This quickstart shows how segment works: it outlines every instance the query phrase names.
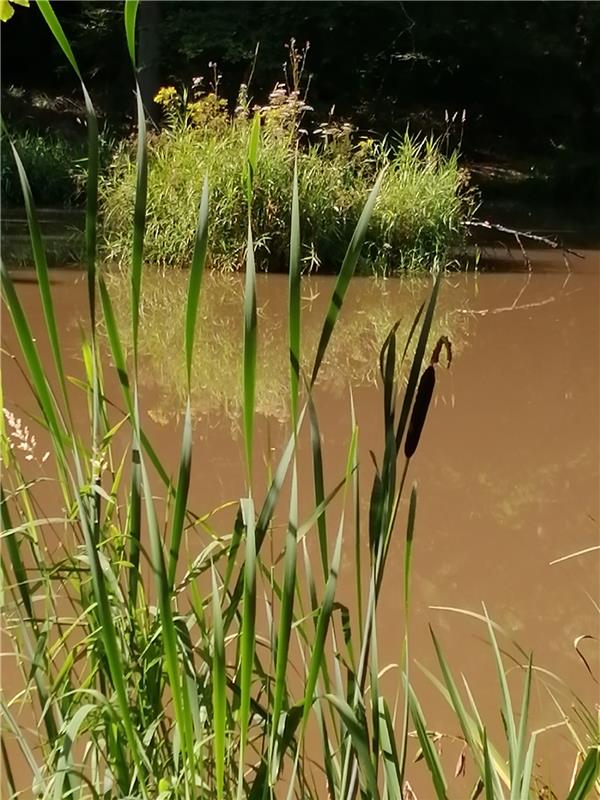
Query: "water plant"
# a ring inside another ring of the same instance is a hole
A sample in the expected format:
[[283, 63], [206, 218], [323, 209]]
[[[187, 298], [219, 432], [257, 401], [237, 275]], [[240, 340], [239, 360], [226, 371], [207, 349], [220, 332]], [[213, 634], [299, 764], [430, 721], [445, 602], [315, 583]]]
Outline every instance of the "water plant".
[[[148, 263], [163, 268], [188, 264], [194, 243], [194, 227], [186, 211], [195, 200], [198, 174], [208, 174], [214, 211], [209, 222], [209, 266], [226, 271], [243, 268], [246, 244], [246, 195], [239, 177], [243, 171], [254, 118], [260, 116], [263, 147], [259, 150], [253, 198], [253, 216], [258, 234], [255, 243], [256, 267], [278, 272], [287, 270], [288, 224], [292, 207], [289, 189], [296, 164], [302, 229], [301, 260], [304, 270], [336, 271], [375, 177], [386, 169], [361, 256], [367, 272], [388, 273], [414, 268], [429, 269], [448, 260], [467, 241], [465, 222], [475, 209], [472, 195], [467, 190], [468, 176], [458, 163], [458, 154], [444, 155], [442, 142], [405, 135], [378, 141], [368, 136], [357, 138], [350, 125], [329, 120], [316, 128], [309, 140], [302, 115], [309, 109], [301, 85], [301, 57], [292, 42], [290, 74], [295, 76], [288, 86], [277, 83], [266, 104], [252, 107], [244, 85], [232, 116], [218, 93], [216, 78], [210, 92], [202, 85], [189, 91], [164, 86], [156, 97], [164, 111], [165, 127], [148, 138], [148, 199], [145, 256]], [[131, 142], [123, 142], [107, 172], [102, 175], [100, 193], [106, 258], [127, 265], [131, 242], [132, 197], [135, 178], [135, 148]]]
[[[83, 376], [67, 375], [35, 206], [18, 151], [11, 146], [21, 180], [52, 363], [42, 364], [39, 346], [7, 270], [2, 264], [2, 293], [20, 349], [20, 357], [35, 409], [27, 426], [9, 413], [0, 420], [3, 468], [1, 498], [5, 628], [14, 640], [22, 688], [1, 703], [3, 775], [9, 795], [49, 798], [122, 798], [329, 797], [410, 798], [409, 736], [412, 726], [431, 776], [431, 797], [447, 798], [447, 782], [411, 680], [409, 624], [411, 563], [417, 528], [417, 488], [405, 492], [410, 464], [426, 415], [425, 381], [430, 381], [440, 350], [429, 341], [442, 274], [435, 274], [429, 299], [418, 311], [402, 352], [393, 326], [380, 352], [384, 448], [374, 474], [367, 527], [359, 514], [357, 427], [352, 408], [345, 467], [332, 486], [325, 480], [318, 413], [313, 392], [364, 244], [385, 175], [377, 177], [345, 252], [309, 370], [301, 369], [300, 254], [301, 229], [299, 173], [293, 170], [290, 217], [288, 312], [290, 431], [262, 500], [257, 491], [255, 424], [258, 321], [254, 256], [254, 207], [261, 138], [258, 116], [252, 124], [245, 165], [247, 247], [243, 301], [242, 410], [246, 479], [231, 528], [217, 534], [207, 511], [196, 508], [191, 485], [193, 352], [210, 237], [211, 193], [207, 179], [200, 188], [184, 322], [185, 398], [178, 474], [171, 478], [144, 431], [139, 376], [144, 240], [147, 199], [147, 160], [144, 110], [136, 88], [139, 136], [136, 166], [135, 219], [130, 257], [131, 348], [127, 359], [105, 275], [97, 269], [97, 127], [93, 106], [83, 82], [89, 137], [86, 237], [89, 325], [82, 344]], [[508, 761], [488, 740], [484, 722], [460, 704], [449, 669], [434, 638], [444, 682], [480, 776], [475, 790], [487, 798], [530, 799], [533, 744], [526, 727], [532, 662], [522, 665], [525, 683], [520, 720], [516, 723], [493, 624], [484, 613], [498, 671], [509, 748]], [[404, 580], [399, 610], [404, 619], [400, 718], [383, 693], [377, 643], [377, 610], [391, 538], [405, 535]], [[344, 546], [353, 550], [357, 615], [335, 598]], [[598, 747], [590, 747], [573, 783], [568, 800], [586, 797], [598, 773]], [[49, 0], [38, 0], [38, 7], [79, 78], [78, 65]], [[125, 32], [134, 67], [137, 1], [125, 3]], [[302, 437], [309, 437], [313, 467], [312, 482], [301, 476], [297, 450]], [[121, 399], [107, 396], [106, 369], [116, 370]], [[406, 360], [410, 342], [414, 347], [402, 389], [396, 381], [396, 363]], [[57, 491], [44, 503], [39, 493], [49, 477]], [[301, 518], [299, 498], [311, 493], [311, 512]], [[82, 394], [88, 418], [81, 424], [75, 391]], [[184, 560], [190, 538], [200, 543], [193, 558]], [[15, 745], [26, 763], [17, 769]]]

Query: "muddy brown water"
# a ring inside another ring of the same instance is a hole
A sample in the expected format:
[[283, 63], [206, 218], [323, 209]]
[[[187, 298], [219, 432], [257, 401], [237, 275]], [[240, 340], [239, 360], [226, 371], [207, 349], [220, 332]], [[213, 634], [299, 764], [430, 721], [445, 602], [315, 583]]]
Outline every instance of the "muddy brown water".
[[[455, 359], [449, 371], [439, 370], [435, 398], [420, 445], [408, 474], [419, 490], [412, 590], [412, 657], [439, 675], [427, 626], [432, 624], [457, 675], [465, 674], [492, 737], [501, 742], [500, 698], [489, 645], [481, 622], [438, 607], [453, 607], [481, 613], [483, 602], [492, 618], [534, 656], [534, 663], [557, 674], [591, 708], [598, 702], [597, 687], [572, 643], [583, 633], [598, 636], [599, 552], [551, 564], [560, 557], [598, 544], [599, 482], [599, 292], [600, 252], [587, 250], [568, 273], [558, 253], [540, 251], [529, 275], [518, 260], [500, 255], [493, 273], [449, 274], [442, 285], [439, 320], [455, 343]], [[328, 485], [342, 478], [350, 434], [349, 385], [353, 393], [359, 432], [359, 455], [364, 516], [373, 474], [369, 451], [381, 452], [381, 393], [376, 381], [377, 349], [394, 318], [409, 318], [428, 291], [428, 281], [357, 279], [353, 283], [316, 397]], [[195, 506], [206, 511], [245, 493], [243, 456], [237, 408], [239, 329], [242, 311], [239, 277], [209, 280], [212, 310], [202, 321], [210, 329], [202, 347], [211, 356], [198, 375], [202, 390], [195, 395], [194, 464], [192, 490]], [[174, 471], [178, 457], [180, 344], [169, 336], [180, 317], [184, 276], [171, 279], [173, 296], [169, 317], [158, 292], [142, 319], [143, 405], [147, 432], [167, 466]], [[284, 276], [258, 277], [259, 324], [264, 346], [259, 355], [259, 417], [256, 437], [256, 493], [259, 498], [266, 481], [265, 463], [274, 462], [290, 430], [285, 411], [285, 321], [286, 283]], [[399, 661], [402, 631], [403, 532], [400, 525], [392, 545], [379, 611], [378, 635], [381, 666]], [[79, 326], [86, 309], [86, 286], [80, 272], [52, 271], [53, 294], [70, 372], [81, 375]], [[536, 773], [561, 797], [565, 796], [575, 754], [567, 731], [561, 726], [539, 736]], [[313, 277], [303, 283], [303, 332], [308, 343], [315, 341], [333, 285], [331, 277]], [[459, 727], [431, 682], [413, 664], [412, 675], [431, 729], [458, 736]], [[37, 287], [29, 273], [16, 273], [17, 290], [50, 369]], [[4, 405], [21, 415], [32, 407], [13, 360], [3, 357]], [[541, 728], [561, 720], [540, 679], [535, 679], [532, 725]], [[338, 597], [352, 605], [353, 547], [350, 535], [345, 545]], [[420, 800], [429, 798], [422, 761], [408, 770]], [[600, 668], [596, 643], [588, 639], [580, 646], [595, 677]], [[12, 661], [5, 659], [2, 678], [7, 696], [18, 685]], [[6, 314], [1, 328], [5, 351], [19, 354]], [[452, 782], [452, 798], [467, 798], [473, 783], [459, 777]], [[451, 773], [461, 745], [448, 739], [442, 746]], [[312, 481], [301, 482], [301, 509], [308, 514], [312, 501]], [[300, 475], [310, 476], [309, 452], [306, 446], [300, 453]], [[384, 683], [393, 693], [398, 674], [391, 669]], [[336, 508], [332, 508], [330, 531], [337, 531]], [[221, 512], [226, 531], [229, 512]], [[84, 406], [76, 414], [83, 422]]]

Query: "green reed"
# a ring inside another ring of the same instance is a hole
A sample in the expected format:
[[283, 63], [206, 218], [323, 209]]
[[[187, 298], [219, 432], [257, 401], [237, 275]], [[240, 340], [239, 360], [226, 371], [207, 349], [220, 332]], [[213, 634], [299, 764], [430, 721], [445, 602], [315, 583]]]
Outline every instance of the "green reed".
[[[231, 528], [219, 532], [191, 495], [193, 350], [210, 240], [211, 192], [205, 177], [198, 178], [198, 211], [184, 320], [186, 398], [177, 476], [171, 479], [143, 429], [139, 385], [139, 352], [147, 190], [145, 123], [137, 82], [138, 144], [134, 223], [130, 253], [131, 357], [127, 358], [104, 274], [96, 271], [98, 133], [93, 106], [82, 81], [88, 117], [89, 157], [86, 252], [90, 323], [82, 345], [84, 377], [74, 379], [66, 373], [42, 240], [26, 175], [15, 152], [27, 214], [53, 367], [45, 364], [7, 270], [2, 266], [2, 295], [19, 343], [21, 363], [37, 410], [31, 413], [49, 440], [49, 460], [39, 460], [32, 440], [14, 415], [2, 419], [2, 559], [5, 627], [14, 641], [23, 690], [0, 704], [6, 796], [116, 800], [120, 798], [320, 798], [410, 798], [408, 744], [413, 728], [431, 778], [431, 796], [446, 799], [448, 782], [410, 678], [409, 602], [411, 564], [417, 526], [417, 491], [410, 489], [406, 522], [402, 510], [408, 470], [415, 447], [405, 445], [408, 430], [416, 439], [426, 416], [419, 404], [419, 387], [428, 351], [441, 276], [438, 270], [428, 302], [419, 310], [399, 357], [396, 326], [389, 332], [380, 354], [384, 448], [376, 466], [369, 506], [367, 540], [361, 529], [357, 427], [353, 409], [344, 471], [331, 486], [325, 478], [314, 389], [362, 250], [386, 174], [377, 178], [346, 250], [309, 371], [300, 368], [299, 244], [302, 232], [297, 176], [292, 185], [288, 320], [290, 433], [274, 467], [264, 498], [256, 494], [254, 435], [256, 353], [259, 334], [253, 254], [253, 208], [262, 132], [256, 117], [246, 163], [247, 261], [243, 308], [243, 446], [247, 477]], [[536, 734], [528, 729], [532, 660], [521, 666], [526, 681], [519, 713], [515, 715], [494, 624], [483, 614], [497, 668], [509, 759], [491, 743], [468, 686], [465, 705], [435, 635], [433, 639], [443, 678], [430, 677], [453, 709], [479, 776], [472, 796], [521, 800], [534, 797], [533, 769]], [[401, 724], [382, 690], [377, 639], [378, 604], [391, 540], [403, 527], [406, 540], [402, 605], [404, 632], [400, 691], [404, 699]], [[345, 540], [353, 549], [358, 620], [335, 598]], [[585, 797], [598, 775], [598, 747], [583, 745], [584, 756], [568, 800]], [[312, 453], [314, 504], [306, 519], [299, 515], [299, 495], [311, 487], [296, 458], [301, 437], [309, 438]], [[78, 76], [78, 65], [48, 0], [38, 0], [39, 9]], [[38, 493], [42, 477], [53, 477], [62, 509], [55, 517], [41, 508]], [[122, 400], [106, 396], [106, 365], [97, 331], [102, 325]], [[137, 1], [126, 0], [126, 37], [134, 69]], [[88, 421], [83, 427], [76, 424], [74, 391], [87, 399]], [[32, 730], [20, 718], [24, 698], [40, 723]], [[185, 561], [183, 546], [190, 539], [201, 543], [198, 557]], [[397, 383], [397, 363], [407, 360], [411, 346], [406, 385]], [[30, 772], [12, 770], [15, 746]], [[369, 558], [365, 591], [362, 558]], [[27, 447], [10, 449], [16, 435]], [[161, 486], [164, 503], [156, 505], [157, 486]], [[281, 515], [286, 520], [282, 543], [279, 536]], [[289, 487], [289, 507], [281, 509]], [[337, 527], [329, 528], [337, 507]]]

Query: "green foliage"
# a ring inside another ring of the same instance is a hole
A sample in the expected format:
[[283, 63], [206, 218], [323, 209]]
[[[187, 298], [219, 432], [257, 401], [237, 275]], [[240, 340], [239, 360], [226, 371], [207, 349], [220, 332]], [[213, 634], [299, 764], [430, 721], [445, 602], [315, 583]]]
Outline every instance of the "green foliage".
[[[387, 0], [375, 3], [332, 0], [326, 3], [289, 2], [277, 4], [263, 0], [242, 0], [233, 4], [210, 0], [199, 3], [180, 0], [159, 3], [155, 26], [160, 52], [155, 64], [160, 82], [171, 80], [188, 82], [196, 75], [204, 74], [208, 63], [217, 61], [224, 75], [223, 96], [232, 101], [240, 81], [247, 81], [257, 44], [261, 48], [253, 75], [252, 90], [261, 95], [269, 91], [283, 61], [283, 44], [292, 37], [311, 43], [310, 63], [313, 103], [323, 114], [335, 103], [337, 112], [368, 130], [402, 129], [410, 119], [424, 131], [444, 132], [444, 112], [467, 111], [464, 142], [471, 155], [499, 157], [541, 155], [560, 158], [564, 147], [575, 156], [584, 151], [597, 162], [597, 141], [600, 134], [600, 60], [596, 52], [600, 31], [600, 5], [585, 0], [557, 3], [504, 2], [501, 15], [496, 5], [487, 3], [405, 4]], [[122, 9], [114, 0], [71, 0], [56, 9], [102, 110], [122, 119], [129, 113], [131, 94], [123, 75], [128, 74], [128, 54], [122, 30]], [[63, 96], [69, 79], [58, 48], [52, 48], [40, 14], [20, 9], [12, 19], [3, 43], [2, 70], [4, 84], [40, 87], [39, 63], [44, 63], [44, 90]], [[37, 53], [37, 59], [21, 58], [24, 51]]]
[[[369, 270], [387, 273], [405, 268], [426, 267], [448, 260], [453, 249], [465, 243], [464, 222], [473, 204], [464, 190], [466, 179], [455, 154], [446, 158], [436, 142], [405, 137], [380, 144], [366, 138], [353, 145], [348, 127], [329, 123], [321, 127], [322, 142], [303, 146], [299, 143], [302, 103], [297, 92], [280, 89], [271, 95], [270, 103], [260, 110], [263, 142], [258, 154], [253, 192], [253, 230], [256, 262], [259, 269], [287, 270], [291, 201], [289, 189], [297, 160], [300, 224], [303, 235], [301, 259], [305, 269], [316, 267], [336, 272], [375, 177], [385, 168], [381, 189], [363, 251]], [[230, 121], [219, 106], [198, 126], [194, 121], [196, 105], [167, 86], [157, 96], [167, 116], [168, 128], [150, 138], [148, 206], [145, 252], [147, 263], [161, 267], [186, 266], [190, 263], [195, 231], [186, 212], [195, 201], [202, 176], [207, 174], [211, 183], [213, 211], [210, 224], [210, 264], [220, 270], [239, 269], [244, 262], [247, 231], [247, 201], [241, 176], [245, 169], [251, 126], [243, 105]], [[130, 144], [122, 144], [100, 186], [106, 257], [123, 264], [127, 263], [131, 246], [134, 157]]]
[[[77, 163], [86, 156], [85, 142], [72, 143], [57, 133], [50, 132], [38, 133], [24, 132], [13, 137], [28, 176], [36, 202], [40, 205], [60, 206], [67, 205], [75, 201], [78, 190], [77, 179]], [[14, 205], [23, 204], [18, 175], [9, 148], [3, 146], [1, 158], [1, 186], [3, 203]]]
[[[137, 357], [128, 365], [105, 279], [94, 268], [95, 203], [87, 205], [90, 319], [82, 347], [84, 374], [73, 381], [87, 399], [87, 418], [74, 411], [59, 340], [43, 244], [25, 171], [20, 172], [53, 364], [44, 369], [38, 345], [7, 269], [1, 265], [2, 295], [20, 346], [25, 375], [37, 408], [35, 424], [42, 427], [51, 447], [41, 459], [29, 430], [11, 411], [0, 418], [2, 557], [5, 632], [13, 639], [23, 691], [1, 703], [3, 772], [9, 796], [117, 800], [218, 800], [232, 796], [308, 798], [323, 796], [323, 778], [331, 799], [410, 797], [403, 783], [394, 729], [378, 670], [376, 627], [378, 603], [391, 537], [400, 526], [409, 457], [396, 469], [429, 340], [440, 283], [438, 272], [427, 306], [408, 333], [417, 343], [405, 389], [396, 385], [396, 327], [388, 335], [379, 358], [384, 397], [384, 453], [374, 479], [369, 511], [368, 590], [358, 623], [335, 599], [344, 538], [353, 538], [360, 552], [356, 484], [358, 430], [353, 422], [344, 471], [302, 520], [298, 495], [310, 481], [301, 480], [296, 455], [306, 413], [298, 414], [262, 502], [242, 486], [234, 525], [217, 532], [189, 493], [192, 451], [189, 366], [186, 411], [177, 479], [170, 478], [143, 430]], [[533, 750], [524, 751], [532, 665], [526, 667], [526, 687], [517, 724], [493, 625], [485, 616], [501, 686], [501, 701], [509, 742], [507, 771], [477, 717], [477, 734], [483, 730], [483, 756], [464, 735], [474, 757], [481, 759], [487, 797], [495, 797], [499, 778], [510, 788], [511, 800], [528, 800]], [[314, 383], [338, 319], [337, 314], [371, 220], [378, 188], [376, 183], [351, 240], [310, 373]], [[139, 117], [139, 178], [135, 184], [134, 278], [128, 286], [134, 309], [131, 337], [138, 342], [146, 197], [144, 123]], [[192, 350], [204, 266], [208, 192], [187, 209], [196, 226], [196, 250], [185, 317], [187, 354]], [[413, 688], [407, 682], [405, 695], [438, 800], [447, 796], [442, 766]], [[315, 578], [310, 556], [311, 536], [339, 492], [342, 499], [337, 537], [321, 539], [323, 575]], [[300, 398], [309, 405], [315, 486], [323, 483], [317, 415], [309, 384]], [[97, 330], [101, 323], [121, 391], [123, 409], [110, 397]], [[596, 749], [590, 747], [570, 796], [582, 799], [597, 777]], [[49, 477], [56, 483], [60, 516], [47, 516], [39, 505], [38, 484]], [[246, 200], [255, 208], [257, 148], [250, 147]], [[415, 525], [417, 495], [412, 490], [405, 537], [409, 549], [419, 543]], [[448, 694], [463, 725], [463, 707], [456, 702], [450, 672], [435, 642]], [[313, 754], [306, 747], [313, 722], [324, 763], [313, 766]], [[29, 768], [12, 773], [9, 747], [19, 746]], [[40, 720], [32, 729], [20, 719], [22, 697]], [[256, 313], [246, 313], [246, 339], [256, 340], [259, 322]], [[181, 541], [200, 543], [196, 558], [184, 560]], [[282, 490], [291, 470], [289, 513], [282, 511]], [[280, 540], [274, 515], [287, 515], [285, 542]], [[248, 418], [256, 416], [254, 391], [244, 396]], [[253, 309], [254, 278], [252, 271], [246, 290], [246, 308]], [[171, 531], [170, 559], [165, 558], [163, 517]], [[136, 4], [128, 1], [128, 32], [133, 30]], [[99, 288], [102, 318], [96, 319], [94, 297]], [[252, 347], [243, 367], [254, 371]], [[405, 753], [408, 727], [404, 727], [400, 744]], [[264, 545], [269, 540], [276, 554], [273, 561]], [[250, 452], [248, 425], [243, 446]], [[157, 494], [165, 501], [158, 515]]]
[[[87, 147], [85, 139], [67, 138], [59, 132], [50, 130], [36, 132], [26, 131], [10, 133], [12, 140], [18, 150], [30, 183], [33, 196], [39, 207], [61, 208], [81, 205], [85, 195], [85, 183], [87, 171]], [[0, 158], [0, 182], [2, 203], [9, 206], [21, 206], [23, 202], [18, 174], [10, 148], [2, 146]], [[113, 136], [105, 132], [99, 136], [97, 157], [100, 169], [107, 170], [115, 144]]]

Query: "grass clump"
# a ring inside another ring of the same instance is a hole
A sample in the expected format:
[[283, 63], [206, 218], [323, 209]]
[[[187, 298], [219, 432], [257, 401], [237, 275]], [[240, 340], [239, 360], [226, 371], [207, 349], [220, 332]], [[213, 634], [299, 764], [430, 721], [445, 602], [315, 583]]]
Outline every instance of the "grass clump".
[[[289, 187], [296, 157], [303, 243], [301, 257], [303, 267], [335, 272], [377, 173], [386, 170], [363, 252], [367, 270], [384, 274], [448, 260], [465, 239], [464, 222], [473, 207], [466, 185], [466, 172], [460, 168], [456, 152], [447, 157], [434, 139], [417, 139], [407, 135], [379, 142], [365, 137], [355, 140], [351, 126], [330, 120], [316, 128], [310, 142], [302, 126], [305, 112], [310, 111], [297, 88], [291, 90], [278, 83], [265, 106], [253, 109], [260, 115], [263, 144], [258, 159], [252, 212], [259, 235], [255, 243], [257, 267], [277, 271], [287, 270], [290, 209]], [[214, 211], [210, 225], [210, 265], [220, 270], [236, 270], [244, 264], [247, 228], [246, 196], [243, 177], [251, 125], [247, 90], [243, 86], [233, 116], [215, 91], [189, 95], [165, 86], [156, 97], [164, 111], [166, 126], [149, 138], [148, 208], [145, 253], [147, 262], [160, 267], [189, 266], [195, 231], [187, 211], [197, 196], [199, 176], [207, 174], [211, 183]], [[133, 146], [122, 143], [100, 185], [106, 257], [126, 264], [131, 244], [135, 158]]]
[[[59, 131], [50, 130], [10, 132], [12, 140], [19, 152], [36, 202], [39, 206], [57, 209], [77, 207], [85, 203], [85, 181], [87, 150], [85, 138], [65, 135]], [[2, 204], [11, 207], [22, 206], [23, 201], [19, 177], [9, 147], [3, 146], [0, 152], [0, 185]], [[102, 171], [107, 169], [115, 143], [113, 135], [105, 129], [99, 137], [99, 161]]]
[[[77, 179], [77, 162], [86, 156], [86, 145], [85, 140], [74, 142], [53, 131], [36, 132], [24, 131], [13, 136], [13, 140], [19, 151], [37, 203], [43, 206], [64, 207], [73, 203], [78, 192]], [[2, 148], [0, 178], [2, 203], [14, 206], [23, 204], [19, 178], [7, 146]]]

